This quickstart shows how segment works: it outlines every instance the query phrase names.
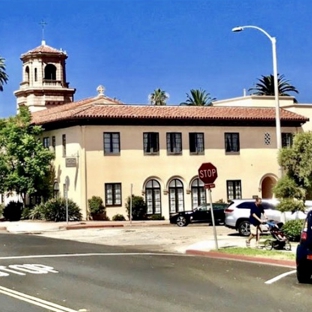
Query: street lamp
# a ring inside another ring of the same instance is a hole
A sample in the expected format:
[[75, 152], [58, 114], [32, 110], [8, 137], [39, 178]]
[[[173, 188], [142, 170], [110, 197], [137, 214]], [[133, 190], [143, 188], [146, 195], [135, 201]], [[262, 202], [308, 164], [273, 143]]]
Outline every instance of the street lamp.
[[[278, 76], [277, 69], [277, 64], [276, 43], [276, 39], [275, 37], [271, 37], [266, 31], [259, 27], [255, 26], [247, 25], [249, 26], [243, 26], [235, 27], [231, 30], [234, 32], [238, 32], [242, 31], [247, 28], [250, 28], [258, 30], [267, 36], [270, 40], [272, 44], [273, 69], [274, 83], [275, 105], [276, 117], [275, 115], [276, 125], [276, 136], [277, 148], [278, 150], [282, 148], [281, 135], [280, 109], [279, 102]], [[279, 165], [279, 177], [282, 177], [282, 169]]]

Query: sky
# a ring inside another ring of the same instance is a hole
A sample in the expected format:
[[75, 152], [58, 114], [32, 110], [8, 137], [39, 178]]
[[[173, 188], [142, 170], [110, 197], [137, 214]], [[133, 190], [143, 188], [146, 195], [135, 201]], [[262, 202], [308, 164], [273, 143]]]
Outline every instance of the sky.
[[[100, 0], [0, 0], [0, 56], [5, 58], [9, 82], [4, 85], [4, 91], [0, 93], [0, 117], [13, 116], [16, 112], [16, 99], [13, 92], [19, 89], [22, 78], [22, 65], [20, 55], [40, 45], [43, 36], [47, 45], [67, 52], [68, 58], [66, 64], [69, 86], [76, 89], [75, 100], [96, 96], [98, 86], [103, 85], [107, 96], [118, 99], [126, 104], [148, 104], [148, 95], [158, 88], [169, 93], [168, 105], [177, 105], [186, 100], [186, 95], [192, 89], [203, 89], [218, 101], [241, 96], [257, 83], [257, 79], [264, 75], [273, 74], [272, 55], [272, 44], [269, 38], [256, 29], [247, 29], [238, 33], [232, 32], [232, 27], [250, 25], [260, 27], [277, 40], [277, 69], [300, 92], [296, 97], [299, 103], [312, 103], [312, 35], [312, 1], [306, 0]], [[41, 21], [47, 22], [43, 35]]]

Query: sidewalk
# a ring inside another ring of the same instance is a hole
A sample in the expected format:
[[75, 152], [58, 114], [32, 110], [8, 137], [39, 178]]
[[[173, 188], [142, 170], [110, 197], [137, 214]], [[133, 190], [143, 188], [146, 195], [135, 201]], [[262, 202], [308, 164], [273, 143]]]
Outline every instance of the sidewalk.
[[[77, 232], [68, 230], [83, 230], [82, 236], [86, 238], [96, 234], [87, 232], [88, 229], [103, 229], [107, 228], [108, 232], [104, 231], [108, 235], [114, 235], [111, 231], [115, 228], [119, 228], [129, 236], [132, 232], [143, 232], [147, 233], [153, 231], [144, 231], [148, 227], [154, 227], [155, 230], [158, 229], [158, 237], [151, 237], [148, 239], [158, 240], [160, 234], [167, 237], [170, 241], [170, 233], [171, 229], [181, 234], [181, 244], [176, 245], [176, 252], [182, 253], [195, 256], [203, 256], [220, 259], [240, 261], [246, 261], [295, 268], [295, 262], [292, 260], [284, 260], [238, 255], [231, 255], [217, 251], [214, 238], [211, 227], [207, 227], [211, 232], [206, 234], [203, 240], [199, 238], [197, 243], [189, 244], [184, 244], [183, 239], [191, 229], [197, 232], [197, 228], [178, 228], [170, 224], [168, 220], [154, 221], [124, 221], [92, 221], [66, 222], [50, 222], [34, 220], [27, 220], [23, 221], [9, 222], [10, 221], [0, 222], [0, 231], [4, 231], [18, 234], [43, 234], [58, 235], [58, 238], [69, 239], [75, 239]], [[245, 242], [246, 238], [236, 235], [229, 235], [229, 229], [223, 227], [218, 227], [217, 233], [218, 250], [228, 247], [245, 247]], [[143, 245], [147, 243], [143, 240], [137, 241], [133, 244]], [[177, 244], [174, 238], [171, 244]], [[163, 226], [164, 231], [158, 228]]]
[[169, 226], [171, 224], [169, 222], [164, 220], [158, 221], [132, 221], [130, 224], [130, 221], [91, 221], [63, 222], [53, 222], [34, 220], [27, 220], [23, 221], [13, 221], [15, 222], [6, 221], [0, 222], [0, 230], [9, 232], [14, 233], [34, 233], [55, 231], [66, 230], [83, 229], [94, 228], [113, 228], [117, 227], [138, 226], [156, 226], [165, 225]]

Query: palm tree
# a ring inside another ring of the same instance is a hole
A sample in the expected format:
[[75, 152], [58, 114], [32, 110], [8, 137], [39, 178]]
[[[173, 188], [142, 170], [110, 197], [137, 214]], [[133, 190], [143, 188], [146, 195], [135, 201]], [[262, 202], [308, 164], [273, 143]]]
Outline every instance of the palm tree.
[[3, 91], [3, 84], [8, 82], [8, 77], [6, 73], [5, 62], [4, 58], [0, 57], [0, 91]]
[[179, 103], [181, 104], [179, 105], [196, 106], [209, 106], [213, 104], [211, 103], [217, 99], [215, 98], [211, 98], [210, 93], [206, 92], [205, 90], [197, 89], [191, 89], [190, 92], [190, 96], [187, 92], [187, 98], [186, 102]]
[[[263, 77], [258, 79], [258, 83], [253, 87], [248, 90], [248, 91], [252, 91], [252, 94], [257, 95], [269, 95], [273, 96], [275, 95], [274, 86], [274, 77], [273, 75], [265, 76], [261, 75]], [[282, 96], [291, 96], [287, 93], [290, 92], [294, 92], [298, 94], [299, 93], [297, 89], [289, 83], [289, 81], [285, 79], [284, 75], [279, 75], [278, 73], [278, 85], [279, 95]]]
[[155, 91], [148, 96], [150, 104], [157, 106], [166, 105], [166, 101], [169, 97], [169, 94], [159, 88], [155, 90], [153, 90]]

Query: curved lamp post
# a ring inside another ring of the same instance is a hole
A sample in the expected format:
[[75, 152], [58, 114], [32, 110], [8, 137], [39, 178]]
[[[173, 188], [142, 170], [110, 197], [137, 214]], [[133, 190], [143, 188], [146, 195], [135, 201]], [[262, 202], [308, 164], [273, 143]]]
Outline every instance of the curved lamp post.
[[[248, 26], [243, 26], [235, 27], [231, 30], [234, 32], [238, 32], [242, 31], [247, 28], [250, 28], [258, 30], [268, 37], [272, 44], [273, 69], [274, 83], [275, 105], [275, 110], [276, 114], [275, 118], [276, 122], [276, 136], [277, 148], [278, 150], [282, 148], [281, 135], [280, 109], [279, 102], [278, 78], [277, 67], [276, 41], [276, 37], [271, 37], [266, 31], [259, 27], [255, 26], [247, 25]], [[278, 173], [280, 178], [282, 175], [282, 169], [279, 165], [279, 171]]]

